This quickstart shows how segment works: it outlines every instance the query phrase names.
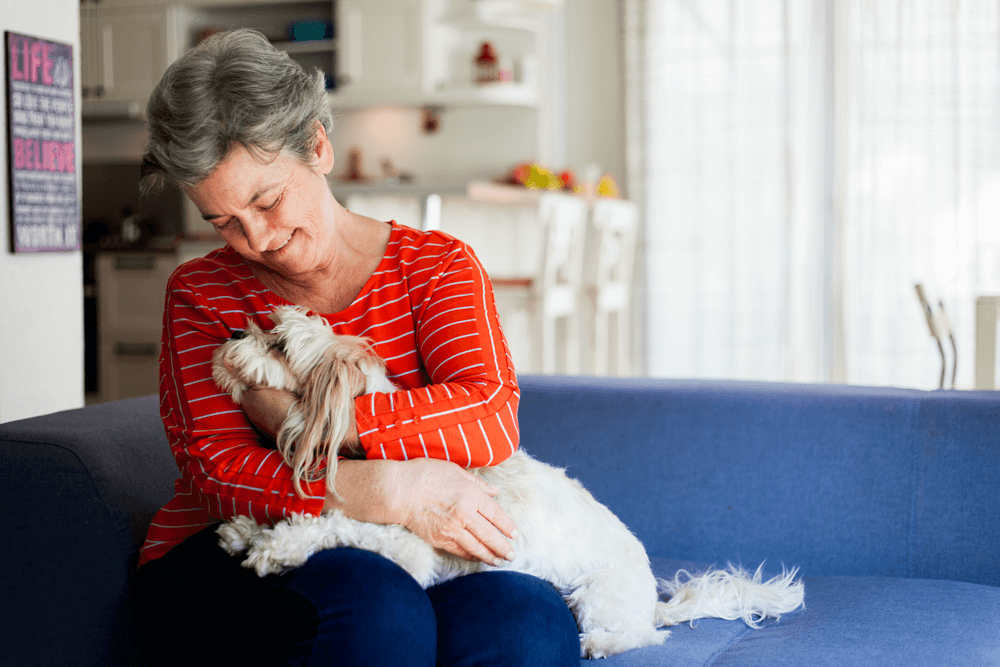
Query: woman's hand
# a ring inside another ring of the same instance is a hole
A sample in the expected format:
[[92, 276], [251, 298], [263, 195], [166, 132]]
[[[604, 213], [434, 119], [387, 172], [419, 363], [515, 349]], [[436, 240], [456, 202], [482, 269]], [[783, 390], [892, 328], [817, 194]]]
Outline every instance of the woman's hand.
[[453, 463], [434, 459], [421, 458], [403, 462], [387, 460], [344, 460], [339, 463], [335, 483], [343, 502], [328, 495], [324, 509], [337, 508], [356, 520], [382, 524], [395, 523], [403, 525], [433, 546], [468, 560], [479, 560], [488, 564], [498, 564], [498, 559], [513, 558], [513, 551], [505, 536], [514, 539], [517, 534], [516, 525], [492, 497], [497, 491], [475, 476]]
[[400, 474], [397, 512], [403, 525], [435, 547], [469, 560], [479, 560], [487, 564], [498, 565], [502, 559], [514, 560], [514, 552], [504, 536], [513, 539], [517, 536], [517, 527], [493, 497], [498, 491], [482, 480], [454, 463], [434, 459], [420, 458], [404, 462], [399, 469]]
[[241, 405], [250, 421], [261, 431], [274, 439], [287, 415], [289, 408], [297, 402], [298, 396], [291, 392], [264, 386], [258, 386], [247, 389], [243, 394]]

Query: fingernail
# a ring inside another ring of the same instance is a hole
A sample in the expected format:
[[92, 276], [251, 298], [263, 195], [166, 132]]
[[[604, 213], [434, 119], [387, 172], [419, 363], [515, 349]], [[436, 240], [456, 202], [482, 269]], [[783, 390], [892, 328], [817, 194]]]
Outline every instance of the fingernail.
[[512, 539], [516, 539], [519, 537], [519, 533], [517, 529], [516, 529], [512, 531], [511, 536]]
[[515, 558], [515, 551], [511, 551], [506, 555], [506, 559], [509, 561], [513, 561]]
[[494, 567], [499, 567], [501, 566], [503, 561], [500, 558], [496, 557], [498, 558], [494, 558], [493, 563], [492, 563]]

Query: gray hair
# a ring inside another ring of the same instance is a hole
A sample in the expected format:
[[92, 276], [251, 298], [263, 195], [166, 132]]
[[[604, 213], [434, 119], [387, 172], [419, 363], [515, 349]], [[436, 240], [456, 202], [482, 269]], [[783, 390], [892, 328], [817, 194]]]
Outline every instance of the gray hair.
[[313, 164], [317, 122], [321, 123], [328, 136], [333, 132], [333, 114], [325, 88], [324, 75], [317, 70], [312, 76], [285, 53], [275, 49], [260, 32], [241, 29], [213, 35], [189, 51], [168, 68], [149, 99], [147, 110], [150, 137], [141, 170], [140, 190], [145, 193], [158, 190], [167, 183], [183, 188], [195, 186], [209, 176], [236, 145], [242, 146], [263, 163], [274, 158], [284, 149], [306, 164]]

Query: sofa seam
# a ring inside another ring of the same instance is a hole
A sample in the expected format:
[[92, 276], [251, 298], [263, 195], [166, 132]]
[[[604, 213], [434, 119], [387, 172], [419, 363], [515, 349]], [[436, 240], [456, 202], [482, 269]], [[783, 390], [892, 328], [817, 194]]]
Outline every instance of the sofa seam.
[[742, 641], [754, 628], [747, 627], [729, 642], [714, 653], [703, 663], [703, 667], [713, 667], [716, 663], [718, 659], [736, 645], [742, 642]]

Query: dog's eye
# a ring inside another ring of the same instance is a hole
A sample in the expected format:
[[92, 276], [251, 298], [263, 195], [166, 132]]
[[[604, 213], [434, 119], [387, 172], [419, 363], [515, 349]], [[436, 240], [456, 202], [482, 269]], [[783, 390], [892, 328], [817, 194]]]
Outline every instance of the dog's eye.
[[240, 340], [246, 337], [247, 333], [243, 330], [234, 330], [232, 333], [231, 340]]
[[285, 345], [283, 339], [275, 339], [269, 343], [269, 347], [282, 353], [285, 353]]

